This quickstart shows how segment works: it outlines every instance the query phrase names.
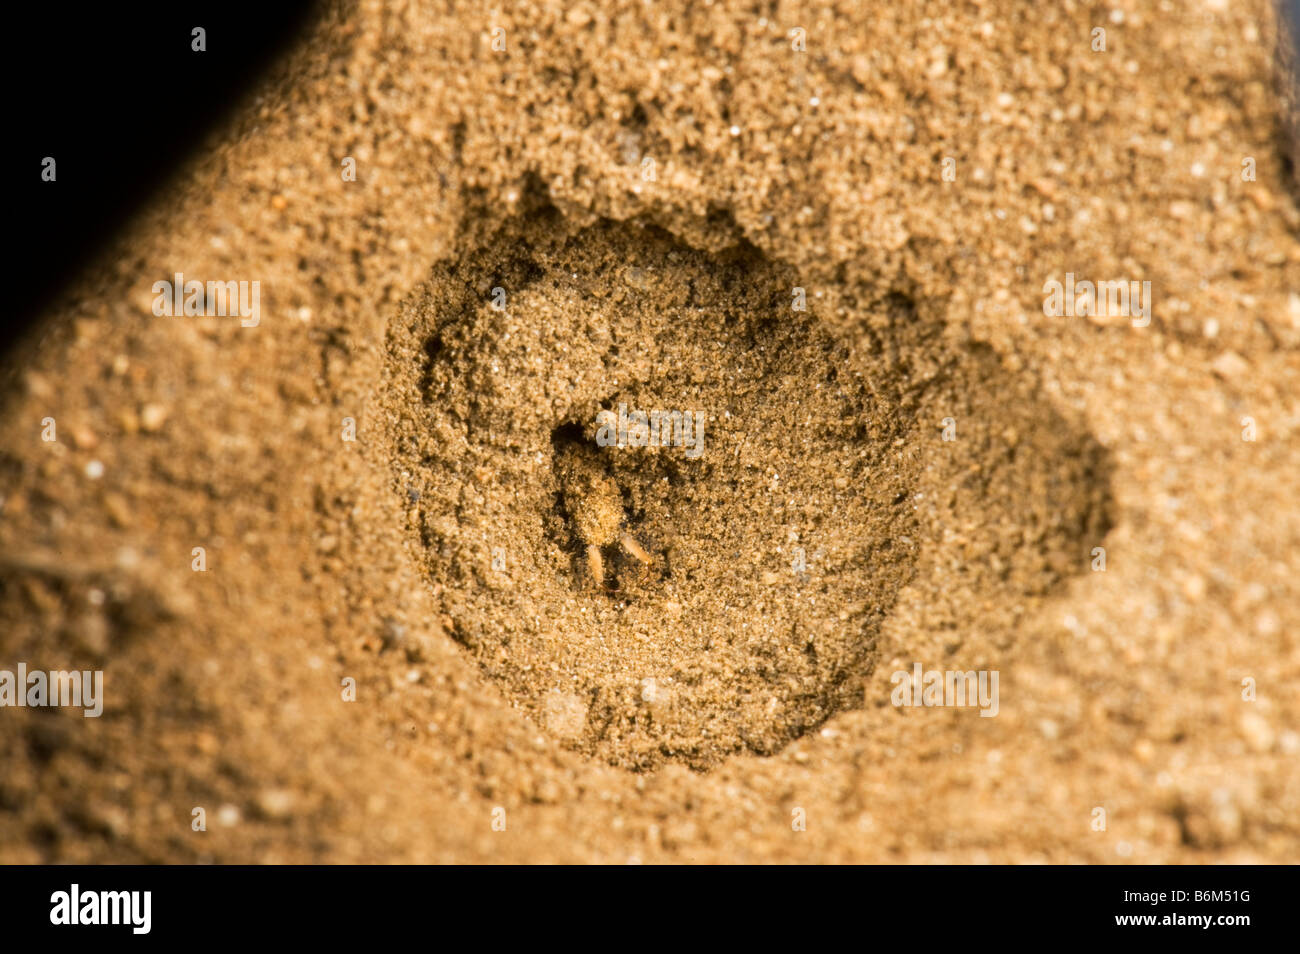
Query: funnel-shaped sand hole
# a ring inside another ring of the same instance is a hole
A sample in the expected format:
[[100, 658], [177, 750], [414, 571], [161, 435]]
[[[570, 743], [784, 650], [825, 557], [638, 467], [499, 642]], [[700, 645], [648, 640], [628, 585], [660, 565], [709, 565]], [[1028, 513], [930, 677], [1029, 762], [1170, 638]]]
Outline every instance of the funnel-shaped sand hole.
[[[456, 638], [500, 691], [567, 746], [628, 769], [645, 770], [672, 759], [703, 771], [736, 753], [770, 754], [849, 707], [860, 706], [881, 627], [917, 568], [922, 545], [945, 546], [944, 506], [970, 505], [971, 491], [989, 519], [987, 538], [960, 541], [962, 559], [983, 559], [1026, 592], [1043, 592], [1087, 566], [1081, 555], [1106, 532], [1101, 449], [1047, 408], [1027, 378], [1008, 377], [988, 348], [955, 346], [898, 294], [872, 299], [851, 288], [805, 289], [794, 270], [743, 242], [716, 254], [695, 249], [654, 227], [607, 221], [577, 226], [544, 203], [438, 269], [392, 324], [384, 395], [404, 424], [392, 452], [395, 486], [417, 492], [419, 549]], [[944, 441], [944, 417], [954, 420], [958, 439]]]

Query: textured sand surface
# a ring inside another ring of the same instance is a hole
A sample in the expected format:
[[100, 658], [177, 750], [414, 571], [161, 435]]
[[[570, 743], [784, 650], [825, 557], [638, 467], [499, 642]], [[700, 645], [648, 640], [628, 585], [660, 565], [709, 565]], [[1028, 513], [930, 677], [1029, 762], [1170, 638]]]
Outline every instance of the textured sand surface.
[[[1300, 218], [1274, 79], [1275, 22], [1267, 2], [1047, 3], [526, 3], [489, 15], [473, 5], [331, 5], [237, 120], [118, 240], [10, 359], [0, 378], [0, 668], [103, 669], [106, 712], [0, 708], [0, 862], [71, 861], [1300, 861]], [[597, 410], [619, 405], [706, 411], [705, 451], [606, 449], [575, 477]], [[152, 283], [179, 272], [200, 280], [260, 281], [261, 320], [154, 316]], [[999, 713], [890, 705], [892, 672], [922, 668], [1000, 673]], [[1066, 278], [1151, 282], [1152, 320], [1044, 315], [1044, 282]], [[650, 564], [599, 540], [608, 579], [597, 585], [574, 514], [591, 495], [649, 552]]]

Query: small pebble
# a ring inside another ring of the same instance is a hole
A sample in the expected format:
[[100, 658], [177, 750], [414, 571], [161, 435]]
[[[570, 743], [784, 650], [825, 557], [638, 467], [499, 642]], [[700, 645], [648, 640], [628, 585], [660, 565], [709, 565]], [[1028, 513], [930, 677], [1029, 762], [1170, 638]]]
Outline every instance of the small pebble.
[[150, 433], [160, 431], [168, 416], [168, 410], [159, 403], [151, 403], [143, 406], [140, 412], [139, 421], [141, 429]]

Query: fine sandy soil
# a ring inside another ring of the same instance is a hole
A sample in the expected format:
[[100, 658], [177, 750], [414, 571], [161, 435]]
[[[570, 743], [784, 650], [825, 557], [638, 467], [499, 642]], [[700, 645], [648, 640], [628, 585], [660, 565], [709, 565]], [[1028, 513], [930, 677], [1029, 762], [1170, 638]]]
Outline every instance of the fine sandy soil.
[[[0, 377], [0, 668], [103, 670], [104, 710], [0, 708], [0, 862], [695, 861], [1285, 862], [1300, 859], [1300, 220], [1274, 66], [1276, 23], [1265, 0], [1076, 3], [583, 3], [474, 6], [327, 5], [271, 78], [12, 354]], [[705, 423], [699, 447], [599, 446], [596, 414], [619, 407], [696, 412]], [[154, 315], [154, 281], [259, 281], [261, 319]], [[914, 668], [998, 673], [994, 710], [893, 705], [894, 672]], [[1045, 282], [1150, 282], [1151, 317], [1046, 314]]]

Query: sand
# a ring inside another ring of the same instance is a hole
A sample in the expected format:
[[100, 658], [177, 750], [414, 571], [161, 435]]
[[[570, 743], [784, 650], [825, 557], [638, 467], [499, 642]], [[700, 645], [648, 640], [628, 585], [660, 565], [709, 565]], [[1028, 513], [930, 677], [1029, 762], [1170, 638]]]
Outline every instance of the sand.
[[[731, 4], [522, 4], [505, 13], [331, 5], [198, 161], [169, 183], [7, 361], [0, 389], [0, 666], [103, 670], [106, 710], [0, 708], [0, 862], [1032, 861], [1125, 863], [1296, 861], [1300, 844], [1297, 438], [1300, 433], [1300, 219], [1273, 59], [1277, 31], [1267, 3], [1165, 2], [1097, 11], [1006, 2], [746, 8]], [[155, 315], [152, 284], [180, 272], [190, 279], [260, 282], [260, 319]], [[620, 408], [700, 413], [700, 446], [600, 446], [598, 413]], [[1045, 314], [1045, 282], [1150, 281], [1150, 316]], [[897, 671], [996, 672], [997, 707], [896, 705]]]

